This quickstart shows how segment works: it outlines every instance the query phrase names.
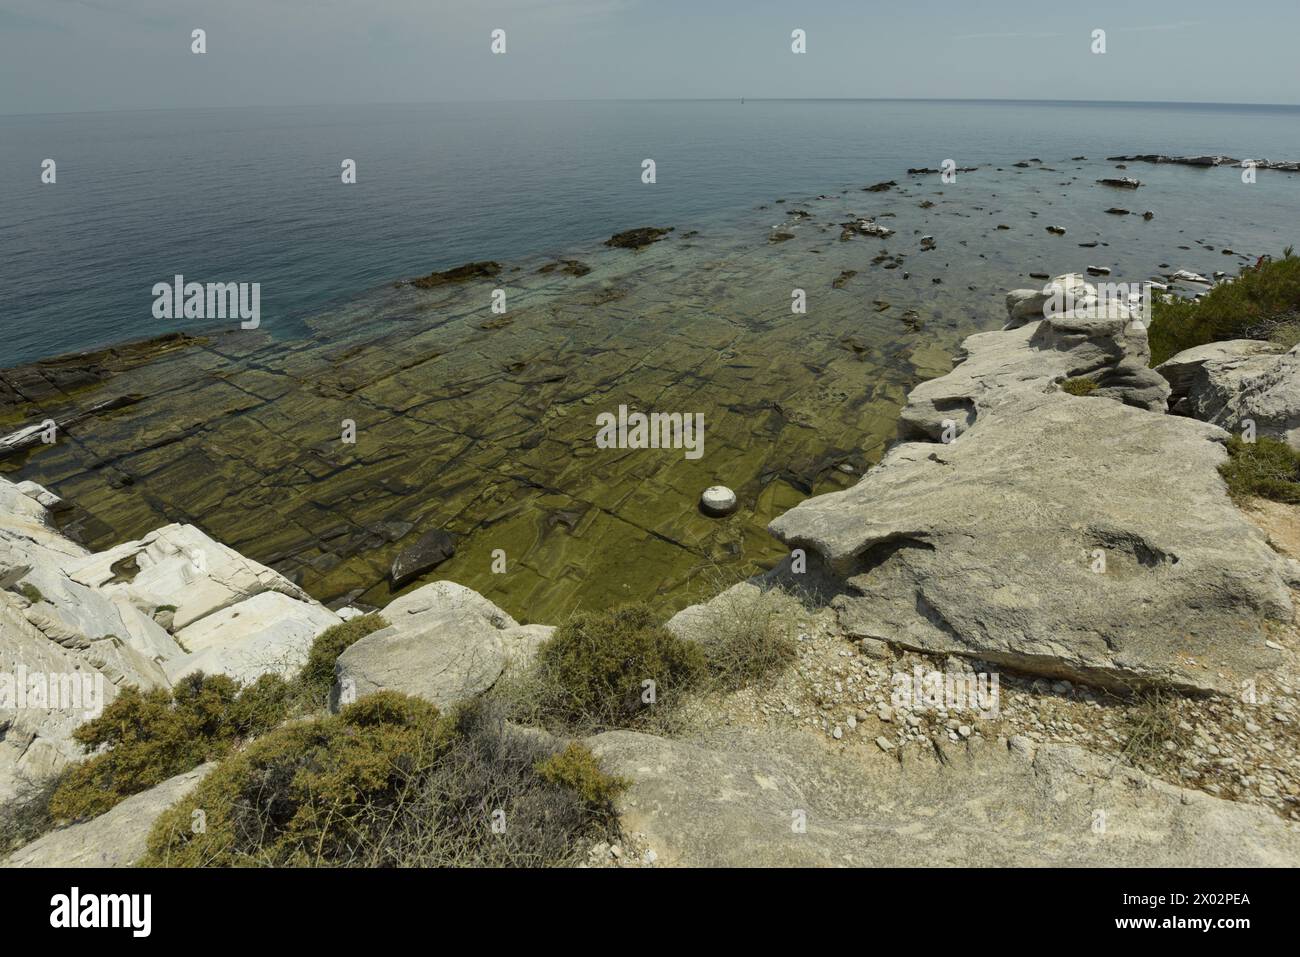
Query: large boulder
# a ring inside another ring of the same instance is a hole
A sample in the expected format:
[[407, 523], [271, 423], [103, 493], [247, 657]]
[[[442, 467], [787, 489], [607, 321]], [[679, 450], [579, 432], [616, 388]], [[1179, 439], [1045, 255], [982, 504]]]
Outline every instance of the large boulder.
[[923, 651], [965, 655], [1030, 672], [1075, 679], [1119, 689], [1152, 684], [1232, 692], [1280, 659], [1265, 641], [1266, 618], [1289, 622], [1292, 612], [1284, 562], [1230, 501], [1216, 467], [1226, 459], [1224, 431], [1193, 420], [1150, 413], [1102, 398], [1030, 393], [984, 409], [973, 426], [951, 444], [912, 442], [895, 446], [854, 488], [806, 500], [768, 526], [783, 543], [818, 554], [845, 585], [833, 603], [845, 632]]
[[1253, 340], [1233, 340], [1207, 344], [1182, 351], [1155, 369], [1169, 381], [1172, 394], [1171, 411], [1218, 425], [1231, 432], [1240, 432], [1253, 421], [1256, 434], [1284, 441], [1300, 450], [1300, 347], [1287, 351], [1275, 344]]
[[439, 581], [424, 586], [391, 602], [381, 613], [390, 625], [354, 643], [337, 660], [330, 703], [335, 711], [351, 699], [382, 690], [393, 690], [420, 697], [443, 709], [491, 688], [508, 665], [525, 663], [553, 630], [542, 626], [520, 626], [512, 617], [474, 591], [451, 582]]
[[13, 852], [0, 866], [7, 867], [58, 867], [62, 868], [129, 867], [146, 854], [148, 836], [158, 818], [173, 805], [186, 796], [217, 764], [209, 763], [169, 779], [144, 792], [129, 797], [99, 817], [53, 831]]
[[616, 802], [625, 832], [642, 834], [661, 864], [704, 867], [767, 866], [1025, 866], [1294, 866], [1300, 862], [1300, 828], [1261, 808], [1237, 804], [1173, 786], [1078, 747], [1054, 745], [1016, 752], [994, 742], [955, 745], [937, 741], [942, 759], [915, 752], [902, 759], [876, 752], [832, 752], [812, 735], [728, 732], [686, 742], [629, 731], [612, 731], [586, 739], [608, 772], [630, 779], [630, 787]]

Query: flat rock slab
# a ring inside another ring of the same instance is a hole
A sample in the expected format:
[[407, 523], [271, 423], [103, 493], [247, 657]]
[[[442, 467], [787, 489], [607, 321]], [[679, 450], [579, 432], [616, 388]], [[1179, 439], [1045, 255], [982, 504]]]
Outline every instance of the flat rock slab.
[[1110, 400], [1057, 393], [1034, 396], [982, 413], [974, 426], [951, 444], [915, 442], [898, 445], [852, 489], [807, 500], [772, 522], [769, 529], [787, 545], [816, 551], [847, 584], [834, 603], [847, 633], [928, 652], [962, 654], [1028, 671], [1122, 688], [1150, 684], [1237, 692], [1242, 682], [1277, 664], [1280, 653], [1265, 646], [1264, 619], [1290, 620], [1292, 610], [1283, 561], [1230, 501], [1216, 467], [1226, 459], [1223, 430], [1189, 419], [1138, 410]]
[[1078, 747], [1050, 745], [1017, 753], [992, 742], [945, 746], [943, 762], [911, 751], [903, 761], [884, 753], [832, 751], [812, 736], [733, 732], [693, 741], [670, 740], [627, 730], [598, 734], [587, 742], [609, 771], [632, 780], [617, 804], [625, 830], [643, 833], [661, 863], [672, 866], [1202, 866], [1300, 866], [1300, 828], [1263, 809], [1236, 804], [1167, 784]]
[[167, 780], [151, 789], [128, 798], [101, 816], [51, 832], [15, 851], [0, 866], [11, 867], [129, 867], [146, 854], [148, 836], [158, 817], [192, 790], [217, 764], [209, 763]]
[[164, 663], [168, 678], [174, 683], [187, 674], [200, 670], [206, 674], [223, 674], [250, 684], [263, 674], [273, 673], [289, 679], [306, 663], [314, 638], [328, 628], [341, 623], [341, 618], [321, 605], [301, 601], [279, 592], [267, 591], [208, 615], [176, 633], [176, 639], [189, 653]]

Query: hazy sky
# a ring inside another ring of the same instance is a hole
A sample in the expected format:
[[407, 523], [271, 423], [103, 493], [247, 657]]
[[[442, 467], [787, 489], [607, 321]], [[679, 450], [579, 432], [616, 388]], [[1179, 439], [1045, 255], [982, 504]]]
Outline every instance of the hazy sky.
[[[1233, 3], [1228, 0], [801, 0], [190, 0], [0, 0], [0, 114], [187, 107], [450, 100], [723, 97], [959, 97], [1159, 100], [1300, 103], [1300, 1]], [[494, 27], [507, 30], [507, 54], [492, 56], [489, 36]], [[792, 54], [790, 34], [795, 27], [807, 31], [807, 54]], [[207, 30], [207, 54], [191, 54], [191, 30]], [[1092, 30], [1105, 29], [1107, 53], [1090, 53]]]

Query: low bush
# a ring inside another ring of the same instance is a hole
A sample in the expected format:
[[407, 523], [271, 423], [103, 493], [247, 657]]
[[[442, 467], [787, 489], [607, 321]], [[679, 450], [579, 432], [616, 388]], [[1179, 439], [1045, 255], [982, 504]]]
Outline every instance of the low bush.
[[1293, 504], [1300, 504], [1300, 455], [1285, 442], [1260, 436], [1253, 442], [1247, 442], [1234, 435], [1228, 442], [1229, 460], [1220, 466], [1219, 470], [1227, 484], [1230, 495], [1237, 500], [1255, 496]]
[[766, 683], [781, 673], [797, 656], [797, 600], [781, 589], [762, 590], [749, 587], [724, 591], [703, 610], [693, 633], [699, 633], [699, 643], [707, 661], [713, 683], [723, 691], [733, 691], [742, 687]]
[[564, 750], [552, 755], [536, 764], [536, 769], [545, 781], [568, 788], [578, 796], [590, 807], [598, 810], [608, 808], [619, 793], [626, 789], [628, 782], [623, 779], [609, 776], [602, 769], [598, 760], [586, 745], [572, 741]]
[[81, 820], [104, 813], [122, 800], [208, 761], [222, 758], [239, 742], [268, 730], [283, 720], [289, 690], [284, 680], [269, 674], [243, 689], [230, 677], [194, 673], [181, 680], [170, 692], [160, 689], [144, 692], [132, 686], [124, 687], [99, 716], [79, 726], [72, 735], [87, 753], [107, 749], [68, 770], [48, 801], [48, 812], [56, 820]]
[[1062, 382], [1060, 388], [1068, 394], [1076, 396], [1085, 396], [1090, 394], [1098, 388], [1098, 383], [1093, 379], [1086, 377], [1077, 377], [1068, 379]]
[[1289, 246], [1279, 260], [1265, 257], [1256, 265], [1244, 268], [1235, 280], [1218, 284], [1199, 300], [1160, 298], [1153, 302], [1149, 337], [1152, 365], [1157, 365], [1183, 350], [1210, 342], [1246, 338], [1291, 342], [1298, 334], [1295, 328], [1300, 321], [1300, 259]]
[[1121, 753], [1134, 765], [1152, 771], [1158, 771], [1174, 762], [1185, 753], [1190, 743], [1190, 734], [1182, 727], [1178, 707], [1180, 699], [1174, 692], [1158, 689], [1148, 689], [1137, 694], [1121, 713], [1120, 729], [1125, 738]]
[[7, 801], [0, 803], [0, 860], [16, 849], [36, 839], [56, 827], [57, 822], [49, 812], [51, 799], [61, 782], [64, 775], [54, 775], [41, 781], [31, 781], [19, 779], [16, 793]]
[[[560, 751], [534, 736], [508, 729], [499, 713], [479, 702], [445, 718], [429, 703], [394, 692], [379, 692], [346, 707], [338, 714], [287, 723], [227, 760], [157, 822], [148, 841], [147, 866], [497, 866], [539, 866], [574, 863], [592, 842], [617, 831], [611, 801], [622, 783], [605, 777], [586, 749]], [[192, 823], [201, 809], [205, 827], [196, 831]]]
[[647, 605], [638, 604], [603, 613], [580, 613], [563, 625], [543, 644], [529, 673], [507, 686], [513, 716], [524, 722], [582, 735], [607, 729], [645, 727], [655, 722], [658, 712], [679, 705], [683, 693], [707, 673], [706, 659], [699, 645], [679, 638], [662, 626]]

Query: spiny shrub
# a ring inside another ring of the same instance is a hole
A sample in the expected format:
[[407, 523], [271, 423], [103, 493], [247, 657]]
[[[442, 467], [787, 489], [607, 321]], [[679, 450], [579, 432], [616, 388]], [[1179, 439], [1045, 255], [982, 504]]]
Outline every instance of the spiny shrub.
[[580, 734], [611, 728], [634, 728], [653, 721], [656, 709], [676, 705], [683, 693], [708, 671], [703, 651], [696, 643], [681, 639], [665, 628], [646, 605], [638, 604], [603, 613], [580, 613], [565, 623], [540, 648], [526, 688], [520, 689], [530, 718], [546, 726], [552, 725]]
[[[571, 863], [592, 839], [611, 834], [616, 826], [609, 802], [617, 787], [595, 767], [549, 769], [553, 746], [507, 727], [497, 714], [479, 702], [444, 717], [431, 704], [393, 691], [366, 696], [336, 714], [287, 723], [228, 759], [154, 825], [143, 864], [151, 866], [446, 866], [541, 865]], [[202, 810], [205, 827], [196, 832], [191, 821]]]
[[1218, 467], [1234, 500], [1255, 496], [1293, 504], [1300, 504], [1300, 455], [1285, 442], [1260, 436], [1253, 442], [1246, 442], [1234, 435], [1228, 442], [1229, 460]]
[[128, 685], [97, 717], [79, 726], [72, 735], [87, 753], [107, 749], [69, 770], [49, 800], [49, 813], [57, 820], [80, 820], [104, 813], [122, 800], [208, 761], [223, 757], [239, 742], [263, 732], [284, 720], [288, 689], [284, 680], [268, 674], [246, 688], [227, 676], [194, 673], [181, 680], [170, 692], [159, 688], [148, 692]]
[[50, 814], [49, 807], [52, 796], [61, 782], [63, 774], [57, 774], [41, 780], [35, 781], [20, 778], [16, 783], [16, 793], [8, 800], [0, 804], [0, 860], [12, 851], [36, 839], [56, 827], [57, 823]]
[[1300, 260], [1289, 246], [1279, 260], [1265, 257], [1256, 265], [1244, 268], [1233, 282], [1220, 283], [1198, 300], [1176, 298], [1158, 299], [1152, 303], [1152, 320], [1148, 335], [1152, 365], [1157, 365], [1183, 350], [1210, 342], [1246, 338], [1272, 340], [1284, 343], [1293, 340], [1293, 328], [1300, 319]]
[[797, 656], [796, 623], [799, 606], [797, 599], [780, 588], [761, 589], [751, 586], [727, 589], [705, 606], [692, 632], [699, 635], [699, 643], [706, 657], [713, 683], [724, 692], [769, 681], [781, 673]]

